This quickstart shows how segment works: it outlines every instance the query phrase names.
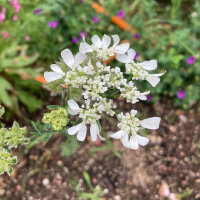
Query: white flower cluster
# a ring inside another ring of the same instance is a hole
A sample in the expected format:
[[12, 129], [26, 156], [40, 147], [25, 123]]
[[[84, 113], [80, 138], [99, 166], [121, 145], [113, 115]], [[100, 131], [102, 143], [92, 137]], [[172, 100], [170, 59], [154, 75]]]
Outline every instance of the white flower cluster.
[[[156, 117], [140, 121], [139, 119], [135, 117], [137, 111], [133, 110], [125, 115], [116, 111], [116, 105], [114, 104], [112, 99], [120, 96], [126, 99], [126, 101], [133, 104], [141, 100], [147, 100], [146, 96], [150, 91], [142, 92], [138, 91], [137, 87], [134, 85], [133, 80], [147, 80], [154, 88], [160, 80], [159, 77], [164, 74], [149, 74], [147, 71], [157, 69], [157, 60], [146, 61], [141, 63], [134, 62], [135, 52], [133, 49], [129, 49], [129, 43], [119, 44], [120, 40], [117, 34], [112, 36], [113, 42], [111, 46], [111, 37], [104, 35], [102, 39], [101, 39], [96, 35], [92, 37], [92, 43], [90, 46], [84, 39], [79, 48], [79, 52], [74, 56], [69, 49], [66, 49], [61, 52], [61, 56], [67, 67], [61, 67], [55, 64], [51, 65], [52, 72], [45, 72], [44, 76], [47, 82], [51, 82], [62, 78], [67, 87], [78, 88], [82, 89], [82, 95], [85, 100], [83, 105], [81, 107], [72, 99], [68, 100], [68, 106], [69, 114], [74, 115], [78, 115], [82, 122], [68, 129], [69, 136], [77, 133], [77, 139], [81, 141], [85, 141], [87, 130], [87, 125], [90, 125], [90, 133], [92, 141], [95, 141], [98, 137], [103, 140], [105, 139], [100, 135], [100, 125], [99, 121], [104, 113], [110, 116], [117, 116], [119, 122], [118, 126], [121, 130], [111, 136], [114, 138], [122, 138], [122, 142], [125, 147], [133, 149], [138, 149], [138, 144], [143, 145], [148, 144], [148, 139], [137, 134], [141, 127], [145, 128], [154, 129], [159, 127], [160, 118]], [[108, 66], [103, 63], [115, 54], [117, 60], [125, 64], [125, 73], [118, 67]]]

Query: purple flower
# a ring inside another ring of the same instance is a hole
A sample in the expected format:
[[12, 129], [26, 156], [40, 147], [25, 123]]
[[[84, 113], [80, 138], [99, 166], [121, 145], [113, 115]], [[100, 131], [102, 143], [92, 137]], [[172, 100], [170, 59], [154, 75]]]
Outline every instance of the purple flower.
[[47, 24], [52, 28], [57, 28], [58, 24], [58, 21], [51, 21]]
[[152, 98], [152, 95], [150, 94], [147, 95], [147, 99], [149, 102]]
[[80, 3], [83, 3], [83, 0], [79, 0]]
[[195, 58], [192, 56], [190, 56], [187, 60], [187, 64], [190, 65], [191, 65], [195, 62]]
[[93, 22], [97, 24], [99, 21], [98, 17], [94, 17], [92, 18]]
[[179, 90], [177, 94], [177, 96], [179, 99], [183, 99], [185, 96], [185, 91], [183, 90]]
[[78, 37], [74, 37], [72, 40], [72, 42], [76, 44], [76, 42], [77, 44], [79, 40]]
[[41, 11], [41, 9], [37, 9], [34, 11], [34, 15], [35, 13], [36, 15], [40, 13]]
[[125, 14], [124, 10], [120, 10], [117, 14], [118, 17], [122, 19], [124, 18]]
[[82, 37], [86, 38], [88, 34], [86, 33], [88, 32], [82, 31], [81, 30], [79, 34], [80, 38], [84, 38]]
[[135, 60], [139, 57], [139, 53], [137, 51], [134, 58]]
[[139, 34], [137, 33], [135, 34], [134, 35], [134, 39], [138, 39], [139, 38]]

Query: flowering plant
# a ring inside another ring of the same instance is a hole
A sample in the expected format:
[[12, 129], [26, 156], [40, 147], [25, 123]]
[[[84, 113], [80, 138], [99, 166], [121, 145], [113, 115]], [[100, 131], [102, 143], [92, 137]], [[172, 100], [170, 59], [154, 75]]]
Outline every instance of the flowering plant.
[[[139, 145], [145, 146], [150, 139], [139, 134], [143, 128], [156, 129], [159, 127], [160, 119], [159, 117], [154, 117], [142, 120], [141, 120], [136, 117], [137, 111], [132, 109], [130, 113], [125, 114], [117, 110], [117, 106], [114, 102], [115, 98], [120, 97], [124, 98], [128, 102], [134, 104], [140, 100], [145, 100], [147, 99], [146, 95], [150, 93], [149, 91], [141, 92], [138, 90], [133, 81], [138, 80], [146, 80], [154, 87], [159, 83], [161, 74], [149, 74], [148, 71], [157, 69], [157, 61], [153, 60], [137, 63], [133, 60], [136, 53], [133, 49], [129, 49], [129, 43], [119, 44], [120, 40], [118, 35], [112, 35], [113, 43], [111, 46], [111, 37], [104, 35], [101, 40], [96, 34], [92, 38], [92, 45], [88, 44], [85, 39], [80, 43], [79, 52], [74, 56], [70, 50], [66, 49], [61, 52], [61, 57], [64, 62], [63, 65], [52, 64], [51, 67], [52, 71], [43, 73], [47, 82], [56, 82], [63, 88], [63, 92], [67, 91], [67, 98], [63, 97], [63, 107], [54, 107], [55, 110], [50, 113], [44, 115], [43, 122], [52, 125], [52, 129], [57, 130], [61, 130], [67, 126], [67, 131], [68, 135], [73, 135], [77, 134], [77, 140], [84, 141], [87, 133], [87, 127], [90, 127], [91, 140], [95, 142], [98, 136], [101, 140], [105, 140], [105, 136], [100, 135], [103, 131], [100, 122], [104, 115], [105, 114], [112, 117], [116, 117], [118, 120], [119, 131], [110, 136], [111, 138], [120, 139], [120, 137], [125, 148], [138, 149]], [[118, 66], [107, 66], [104, 62], [114, 55], [119, 62], [125, 63], [125, 70], [120, 69]], [[75, 88], [81, 90], [80, 94], [83, 100], [81, 107], [74, 100], [72, 90]], [[68, 114], [73, 115], [79, 115], [79, 119], [74, 123], [68, 118]]]
[[[11, 148], [16, 148], [20, 145], [26, 144], [29, 143], [29, 139], [24, 136], [27, 132], [27, 131], [26, 127], [22, 128], [20, 128], [18, 123], [16, 122], [14, 122], [12, 127], [7, 129], [7, 128], [2, 127], [1, 121], [0, 124], [0, 175], [6, 172], [7, 173], [10, 175], [12, 172], [12, 165], [16, 164], [18, 161], [16, 156], [12, 156]], [[0, 118], [1, 118], [5, 111], [4, 106], [3, 108], [0, 104]]]

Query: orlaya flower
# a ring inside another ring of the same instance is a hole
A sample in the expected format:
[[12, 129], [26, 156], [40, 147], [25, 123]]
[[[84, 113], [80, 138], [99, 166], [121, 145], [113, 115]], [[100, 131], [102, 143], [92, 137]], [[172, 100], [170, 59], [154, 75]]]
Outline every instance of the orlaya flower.
[[[83, 62], [86, 58], [86, 55], [81, 53], [80, 52], [75, 55], [75, 58], [72, 53], [69, 49], [66, 49], [61, 52], [61, 56], [66, 65], [71, 69], [76, 67], [83, 63]], [[44, 77], [47, 82], [51, 82], [62, 78], [67, 74], [58, 66], [59, 65], [53, 64], [49, 67], [51, 68], [53, 72], [46, 72], [44, 73]]]
[[96, 35], [93, 36], [91, 40], [92, 40], [92, 45], [87, 44], [84, 39], [83, 37], [84, 42], [81, 42], [79, 50], [82, 54], [87, 53], [94, 52], [95, 55], [100, 58], [104, 60], [110, 59], [109, 58], [110, 56], [114, 56], [116, 54], [122, 54], [126, 53], [130, 45], [129, 43], [119, 44], [120, 40], [118, 35], [112, 35], [113, 43], [114, 44], [110, 47], [109, 47], [111, 43], [111, 38], [108, 36], [104, 34], [102, 40]]
[[121, 62], [126, 64], [126, 73], [132, 74], [133, 75], [133, 79], [140, 80], [146, 80], [154, 87], [160, 82], [160, 78], [158, 78], [166, 73], [155, 74], [149, 74], [147, 71], [155, 70], [157, 67], [157, 60], [155, 60], [145, 61], [140, 63], [136, 63], [134, 60], [136, 53], [133, 49], [129, 49], [127, 53], [128, 54], [118, 54], [116, 55], [116, 59]]
[[[72, 127], [68, 129], [68, 133], [69, 135], [73, 135], [77, 133], [77, 140], [82, 141], [84, 141], [86, 137], [87, 131], [87, 124], [90, 124], [90, 130], [91, 140], [96, 142], [97, 136], [102, 140], [106, 140], [100, 135], [100, 130], [98, 125], [96, 121], [94, 120], [93, 119], [93, 123], [88, 123], [88, 122], [83, 120], [83, 122], [79, 123], [79, 124]], [[77, 103], [72, 99], [70, 100], [68, 100], [68, 108], [69, 114], [74, 115], [79, 114], [81, 113], [83, 109], [81, 109]]]
[[122, 114], [120, 114], [120, 118], [121, 122], [118, 125], [121, 129], [109, 137], [116, 139], [121, 139], [122, 141], [122, 143], [126, 148], [137, 149], [139, 148], [139, 145], [144, 146], [149, 142], [149, 139], [146, 137], [140, 136], [137, 132], [145, 128], [147, 128], [153, 130], [157, 129], [159, 128], [160, 118], [158, 117], [154, 117], [145, 119], [141, 121], [137, 118], [134, 116], [138, 113], [137, 112], [136, 110], [131, 110], [131, 114], [127, 113], [126, 115]]

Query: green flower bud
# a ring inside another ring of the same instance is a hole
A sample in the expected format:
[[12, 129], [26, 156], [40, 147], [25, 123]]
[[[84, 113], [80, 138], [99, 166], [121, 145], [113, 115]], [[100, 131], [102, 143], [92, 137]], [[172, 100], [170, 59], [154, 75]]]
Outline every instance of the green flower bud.
[[42, 120], [43, 123], [50, 124], [52, 125], [52, 129], [57, 131], [62, 130], [63, 127], [66, 126], [69, 121], [68, 114], [68, 113], [67, 109], [61, 107], [56, 110], [53, 110], [49, 113], [45, 113]]

